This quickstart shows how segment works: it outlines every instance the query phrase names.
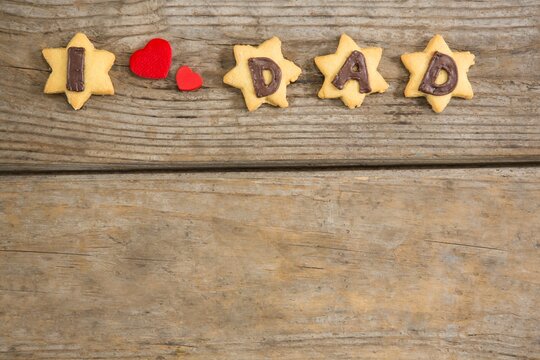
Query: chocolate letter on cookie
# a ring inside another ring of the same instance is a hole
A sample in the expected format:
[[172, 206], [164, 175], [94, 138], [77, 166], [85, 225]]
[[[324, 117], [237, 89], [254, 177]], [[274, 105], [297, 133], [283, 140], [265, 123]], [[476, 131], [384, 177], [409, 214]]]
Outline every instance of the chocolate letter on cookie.
[[80, 92], [84, 91], [84, 65], [85, 49], [81, 47], [69, 47], [68, 50], [67, 77], [67, 83], [66, 88], [71, 91]]
[[[248, 59], [248, 66], [251, 73], [256, 96], [260, 98], [270, 95], [276, 92], [279, 87], [282, 76], [281, 68], [270, 58], [262, 57]], [[264, 69], [272, 72], [272, 78], [270, 83], [266, 84], [263, 74]]]
[[[427, 70], [419, 87], [419, 90], [425, 93], [438, 96], [446, 95], [451, 93], [457, 85], [458, 79], [458, 73], [455, 61], [448, 55], [436, 51], [431, 59]], [[445, 83], [437, 85], [436, 80], [441, 70], [445, 70], [448, 77]]]
[[332, 82], [333, 85], [341, 91], [344, 87], [348, 80], [357, 80], [360, 88], [360, 93], [370, 93], [371, 91], [365, 57], [360, 51], [354, 50], [347, 59]]

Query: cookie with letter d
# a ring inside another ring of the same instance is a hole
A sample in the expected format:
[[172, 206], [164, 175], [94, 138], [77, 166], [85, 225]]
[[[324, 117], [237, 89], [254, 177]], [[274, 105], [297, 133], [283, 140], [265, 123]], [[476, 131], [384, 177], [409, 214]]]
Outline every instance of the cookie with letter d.
[[472, 99], [473, 95], [472, 87], [467, 76], [470, 67], [474, 64], [475, 56], [469, 52], [452, 52], [441, 35], [435, 35], [429, 42], [424, 51], [404, 54], [401, 57], [402, 62], [410, 73], [410, 78], [404, 92], [405, 97], [419, 97], [424, 96], [435, 112], [440, 113], [446, 108], [452, 97], [458, 97], [466, 99]]
[[234, 54], [236, 62], [236, 66], [225, 75], [223, 81], [227, 84], [241, 90], [243, 94], [248, 111], [253, 111], [257, 109], [264, 103], [268, 103], [275, 106], [284, 107], [288, 107], [288, 103], [286, 97], [286, 88], [288, 84], [296, 81], [301, 73], [301, 69], [291, 61], [285, 59], [281, 51], [281, 43], [280, 39], [275, 36], [264, 42], [257, 47], [246, 45], [234, 45]]

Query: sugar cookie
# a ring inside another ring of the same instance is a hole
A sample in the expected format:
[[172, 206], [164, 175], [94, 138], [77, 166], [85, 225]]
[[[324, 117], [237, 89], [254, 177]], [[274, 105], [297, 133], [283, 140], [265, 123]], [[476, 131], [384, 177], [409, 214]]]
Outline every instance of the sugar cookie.
[[47, 48], [42, 50], [43, 55], [52, 70], [44, 89], [44, 93], [50, 94], [59, 93], [65, 93], [68, 101], [76, 111], [80, 109], [92, 94], [105, 95], [114, 95], [114, 90], [113, 85], [108, 73], [114, 62], [116, 56], [112, 53], [104, 50], [96, 50], [94, 46], [85, 35], [81, 33], [77, 33], [71, 40], [66, 48]]
[[419, 52], [404, 54], [401, 57], [402, 62], [410, 73], [410, 78], [404, 92], [405, 97], [418, 97], [425, 96], [434, 111], [438, 113], [443, 112], [453, 96], [468, 99], [473, 98], [473, 90], [467, 76], [470, 66], [474, 65], [475, 56], [469, 52], [452, 52], [441, 35], [435, 35], [429, 42], [427, 46], [423, 52]]
[[387, 90], [388, 84], [377, 70], [382, 54], [382, 48], [360, 48], [347, 34], [342, 34], [336, 52], [333, 54], [315, 57], [315, 63], [325, 78], [324, 82], [318, 94], [319, 98], [341, 98], [344, 104], [350, 108], [355, 108], [361, 105], [366, 95], [374, 93], [382, 93]]
[[237, 65], [224, 76], [223, 80], [226, 84], [242, 90], [246, 105], [249, 111], [253, 111], [260, 107], [263, 103], [268, 103], [275, 106], [284, 107], [288, 107], [288, 103], [286, 97], [286, 88], [289, 83], [296, 81], [301, 73], [301, 69], [292, 62], [284, 58], [281, 51], [281, 43], [280, 39], [275, 36], [264, 42], [257, 47], [246, 45], [234, 45], [234, 54]]

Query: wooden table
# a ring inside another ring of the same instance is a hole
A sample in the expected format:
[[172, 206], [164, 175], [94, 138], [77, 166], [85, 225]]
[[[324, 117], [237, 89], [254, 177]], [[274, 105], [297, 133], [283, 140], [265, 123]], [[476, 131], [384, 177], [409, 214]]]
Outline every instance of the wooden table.
[[[540, 342], [540, 2], [532, 1], [308, 1], [254, 3], [241, 1], [70, 1], [4, 0], [0, 3], [0, 266], [0, 359], [282, 359], [539, 359]], [[441, 33], [453, 49], [473, 51], [478, 60], [469, 73], [476, 97], [469, 101], [454, 99], [444, 113], [435, 115], [424, 100], [402, 97], [408, 74], [398, 59], [403, 52], [421, 51], [434, 33]], [[41, 48], [65, 46], [77, 30], [86, 33], [98, 48], [114, 52], [118, 58], [111, 72], [117, 95], [106, 97], [93, 96], [81, 111], [72, 111], [62, 95], [46, 95], [41, 92], [50, 70], [41, 55]], [[274, 35], [281, 37], [285, 55], [304, 69], [299, 81], [288, 88], [290, 107], [284, 110], [266, 106], [248, 114], [240, 92], [221, 83], [223, 74], [234, 65], [232, 45], [242, 43], [255, 45]], [[316, 95], [322, 80], [312, 57], [333, 52], [343, 31], [363, 45], [384, 47], [380, 70], [391, 86], [387, 94], [369, 96], [361, 108], [349, 111], [339, 100], [320, 100]], [[166, 80], [144, 80], [129, 74], [128, 56], [153, 37], [167, 38], [173, 46], [173, 69]], [[181, 93], [175, 90], [174, 71], [185, 63], [202, 73], [206, 85], [199, 92]]]

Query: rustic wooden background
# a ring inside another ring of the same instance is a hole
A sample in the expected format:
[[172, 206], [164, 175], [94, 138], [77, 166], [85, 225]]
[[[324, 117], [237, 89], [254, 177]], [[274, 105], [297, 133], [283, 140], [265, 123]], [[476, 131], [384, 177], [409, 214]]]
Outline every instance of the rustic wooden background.
[[[540, 1], [268, 1], [128, 1], [0, 0], [0, 359], [339, 359], [540, 359]], [[423, 99], [405, 99], [402, 94], [408, 75], [398, 59], [402, 53], [422, 50], [434, 33], [441, 33], [453, 49], [472, 51], [478, 58], [469, 75], [476, 95], [472, 101], [454, 99], [444, 113], [436, 116]], [[257, 44], [274, 35], [281, 37], [285, 55], [303, 68], [303, 76], [288, 88], [290, 109], [263, 108], [248, 114], [239, 91], [222, 84], [222, 75], [233, 66], [232, 45], [240, 43]], [[114, 52], [118, 58], [111, 72], [117, 95], [110, 97], [93, 96], [82, 111], [72, 111], [63, 96], [41, 93], [49, 71], [40, 49], [64, 46], [77, 31], [85, 32], [97, 47]], [[314, 56], [334, 52], [343, 31], [363, 45], [384, 47], [380, 71], [390, 84], [388, 93], [368, 97], [361, 108], [350, 111], [337, 100], [320, 100], [316, 95], [322, 80], [312, 61]], [[173, 67], [169, 78], [157, 81], [135, 78], [127, 69], [130, 53], [158, 35], [169, 40], [174, 48]], [[206, 86], [196, 93], [175, 91], [174, 73], [184, 63], [203, 74]]]

